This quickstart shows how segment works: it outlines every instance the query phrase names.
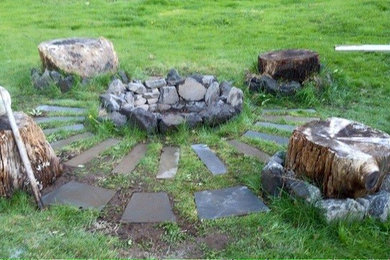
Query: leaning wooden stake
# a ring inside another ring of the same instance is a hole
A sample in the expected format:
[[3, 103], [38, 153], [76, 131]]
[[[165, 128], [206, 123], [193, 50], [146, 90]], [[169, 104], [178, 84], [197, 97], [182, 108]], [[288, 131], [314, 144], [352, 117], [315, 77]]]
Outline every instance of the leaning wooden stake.
[[2, 101], [4, 105], [4, 108], [7, 114], [10, 124], [21, 158], [27, 173], [33, 193], [39, 209], [43, 209], [44, 207], [41, 197], [37, 182], [34, 175], [31, 165], [27, 155], [26, 148], [22, 140], [17, 126], [15, 120], [11, 107], [10, 101], [5, 98], [8, 93], [6, 89], [0, 86], [0, 94]]

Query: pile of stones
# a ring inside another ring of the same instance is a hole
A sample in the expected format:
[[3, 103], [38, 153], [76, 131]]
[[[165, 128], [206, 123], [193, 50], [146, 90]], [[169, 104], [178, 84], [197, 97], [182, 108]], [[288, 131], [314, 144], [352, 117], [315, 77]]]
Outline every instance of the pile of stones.
[[383, 181], [381, 187], [377, 193], [358, 198], [335, 199], [329, 198], [325, 198], [318, 187], [306, 181], [297, 178], [294, 172], [285, 168], [284, 165], [286, 152], [278, 152], [272, 157], [263, 169], [261, 175], [261, 181], [263, 190], [270, 195], [275, 196], [280, 196], [283, 191], [295, 198], [303, 199], [308, 203], [312, 204], [322, 210], [325, 218], [328, 222], [341, 219], [354, 220], [360, 220], [369, 216], [383, 221], [387, 220], [390, 214], [390, 175], [388, 174]]
[[117, 126], [121, 126], [127, 123], [135, 125], [149, 133], [164, 133], [171, 130], [177, 129], [178, 126], [185, 123], [191, 128], [203, 124], [214, 126], [225, 122], [241, 112], [243, 101], [243, 92], [226, 81], [219, 83], [215, 77], [211, 75], [194, 75], [187, 77], [181, 77], [175, 69], [171, 69], [165, 78], [159, 77], [153, 77], [148, 79], [143, 82], [139, 80], [133, 80], [128, 83], [119, 78], [114, 79], [109, 85], [108, 90], [100, 96], [102, 107], [100, 116], [112, 120]]
[[32, 83], [35, 88], [39, 90], [42, 90], [47, 88], [52, 85], [56, 86], [64, 93], [69, 91], [72, 87], [75, 81], [74, 77], [71, 75], [65, 75], [65, 76], [59, 72], [55, 70], [50, 70], [46, 68], [42, 73], [38, 68], [33, 68], [31, 71], [31, 77]]

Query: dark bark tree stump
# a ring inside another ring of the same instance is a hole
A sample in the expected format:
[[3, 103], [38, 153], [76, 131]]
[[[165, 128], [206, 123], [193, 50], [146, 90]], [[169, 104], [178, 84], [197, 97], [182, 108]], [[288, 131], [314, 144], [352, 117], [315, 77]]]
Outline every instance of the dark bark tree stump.
[[290, 49], [288, 50], [283, 50], [264, 53], [259, 55], [258, 60], [258, 68], [260, 73], [266, 74], [270, 76], [275, 79], [282, 79], [292, 81], [297, 81], [301, 83], [311, 75], [312, 73], [319, 72], [320, 68], [320, 64], [319, 57], [318, 53], [309, 50], [295, 49]]
[[323, 193], [326, 197], [333, 198], [360, 197], [378, 190], [384, 178], [390, 171], [390, 135], [380, 131], [371, 128], [359, 123], [344, 119], [338, 118], [331, 118], [325, 121], [314, 121], [306, 124], [296, 129], [290, 138], [286, 160], [286, 168], [293, 170], [299, 176], [311, 179], [319, 185], [323, 189]]
[[[14, 113], [16, 123], [19, 129], [22, 140], [26, 147], [27, 154], [30, 161], [36, 179], [40, 186], [43, 188], [53, 183], [62, 173], [62, 167], [54, 151], [50, 145], [46, 140], [45, 136], [39, 126], [37, 126], [33, 120], [25, 114], [20, 112]], [[31, 192], [29, 181], [16, 144], [14, 138], [7, 115], [0, 116], [0, 197], [11, 197], [15, 190], [20, 189]]]

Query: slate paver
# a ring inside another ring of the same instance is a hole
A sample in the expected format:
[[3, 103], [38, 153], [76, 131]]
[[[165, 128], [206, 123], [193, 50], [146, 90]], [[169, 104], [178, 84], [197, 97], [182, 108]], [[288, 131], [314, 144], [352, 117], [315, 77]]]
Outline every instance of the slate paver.
[[262, 115], [262, 118], [267, 121], [281, 121], [283, 120], [289, 122], [300, 123], [298, 124], [306, 123], [317, 120], [317, 121], [321, 119], [320, 118], [314, 117], [298, 117], [287, 115]]
[[157, 175], [157, 179], [167, 179], [174, 178], [177, 172], [180, 155], [180, 149], [177, 147], [173, 147], [169, 146], [163, 148], [162, 153], [160, 159], [159, 170]]
[[258, 122], [254, 125], [257, 126], [268, 128], [273, 128], [284, 131], [289, 132], [293, 132], [296, 127], [296, 126], [281, 124], [272, 123], [268, 122]]
[[72, 136], [66, 139], [61, 140], [57, 141], [54, 142], [50, 144], [51, 146], [54, 150], [58, 150], [76, 141], [88, 138], [94, 135], [93, 134], [88, 132], [85, 133], [84, 133]]
[[35, 108], [37, 110], [45, 112], [67, 112], [77, 114], [81, 114], [86, 113], [86, 109], [85, 108], [71, 107], [60, 106], [46, 105], [41, 105]]
[[316, 113], [316, 110], [314, 109], [287, 109], [279, 108], [275, 108], [273, 109], [263, 109], [262, 112], [265, 113], [276, 113], [274, 112], [280, 113], [284, 113], [299, 112], [312, 113]]
[[107, 139], [99, 144], [87, 150], [75, 157], [68, 161], [64, 163], [66, 166], [75, 167], [86, 164], [87, 163], [96, 157], [102, 152], [119, 143], [120, 141], [116, 139]]
[[214, 219], [224, 217], [245, 215], [250, 213], [259, 212], [266, 212], [270, 210], [266, 205], [245, 186], [238, 186], [229, 188], [217, 190], [208, 190], [195, 193], [195, 200], [199, 218], [202, 219]]
[[124, 174], [132, 172], [136, 167], [144, 156], [147, 150], [147, 145], [145, 144], [137, 144], [130, 152], [129, 154], [125, 156], [117, 166], [113, 169], [112, 173]]
[[43, 129], [43, 133], [47, 135], [60, 131], [80, 131], [85, 129], [83, 128], [85, 128], [83, 124], [73, 124], [75, 125], [71, 125], [59, 127], [53, 128]]
[[167, 221], [172, 222], [176, 222], [176, 218], [172, 210], [167, 193], [163, 192], [156, 193], [134, 193], [131, 198], [121, 219], [121, 222], [130, 223], [146, 223], [165, 222]]
[[237, 140], [231, 140], [227, 142], [233, 146], [240, 152], [246, 155], [251, 156], [258, 158], [261, 162], [265, 163], [269, 161], [270, 157], [269, 155], [262, 151], [245, 143], [241, 142]]
[[115, 195], [116, 191], [93, 186], [82, 183], [72, 181], [62, 186], [55, 190], [43, 196], [42, 198], [44, 205], [64, 204], [69, 205], [75, 206], [81, 209], [95, 209], [101, 211], [104, 207], [112, 198]]
[[66, 121], [84, 121], [85, 119], [85, 117], [83, 116], [68, 116], [70, 117], [62, 116], [55, 116], [51, 117], [38, 117], [34, 118], [34, 120], [35, 122], [40, 124], [42, 123], [46, 123]]
[[193, 144], [191, 147], [213, 175], [216, 175], [225, 174], [227, 171], [226, 167], [222, 161], [216, 156], [214, 152], [211, 151], [207, 145], [203, 144]]
[[261, 139], [266, 141], [270, 141], [276, 143], [280, 145], [288, 145], [289, 141], [289, 138], [263, 133], [258, 132], [254, 131], [247, 131], [244, 135], [245, 137]]

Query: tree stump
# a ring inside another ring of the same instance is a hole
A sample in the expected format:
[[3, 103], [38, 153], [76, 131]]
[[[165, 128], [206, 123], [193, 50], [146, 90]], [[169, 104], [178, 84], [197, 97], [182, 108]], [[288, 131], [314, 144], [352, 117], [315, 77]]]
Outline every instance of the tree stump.
[[310, 76], [313, 72], [319, 72], [320, 68], [319, 56], [318, 53], [309, 50], [297, 49], [289, 49], [287, 50], [283, 50], [264, 53], [259, 55], [258, 60], [258, 68], [260, 73], [266, 74], [277, 80], [282, 79], [292, 81], [297, 81], [301, 83]]
[[316, 121], [310, 122], [296, 129], [290, 138], [286, 160], [286, 168], [293, 170], [299, 176], [304, 177], [308, 177], [322, 187], [324, 195], [330, 198], [360, 197], [378, 190], [385, 175], [390, 172], [390, 135], [378, 130], [373, 129], [362, 124], [345, 119], [339, 118], [330, 118], [325, 121]]
[[[20, 112], [14, 113], [16, 123], [19, 129], [21, 137], [26, 147], [26, 149], [35, 177], [41, 188], [44, 188], [54, 182], [62, 173], [62, 167], [54, 151], [46, 140], [45, 136], [39, 126], [37, 126], [33, 120], [25, 114]], [[30, 192], [31, 190], [28, 178], [25, 169], [21, 160], [18, 148], [15, 142], [7, 115], [4, 115], [0, 117], [0, 196], [5, 197], [11, 197], [15, 190], [20, 189]]]

